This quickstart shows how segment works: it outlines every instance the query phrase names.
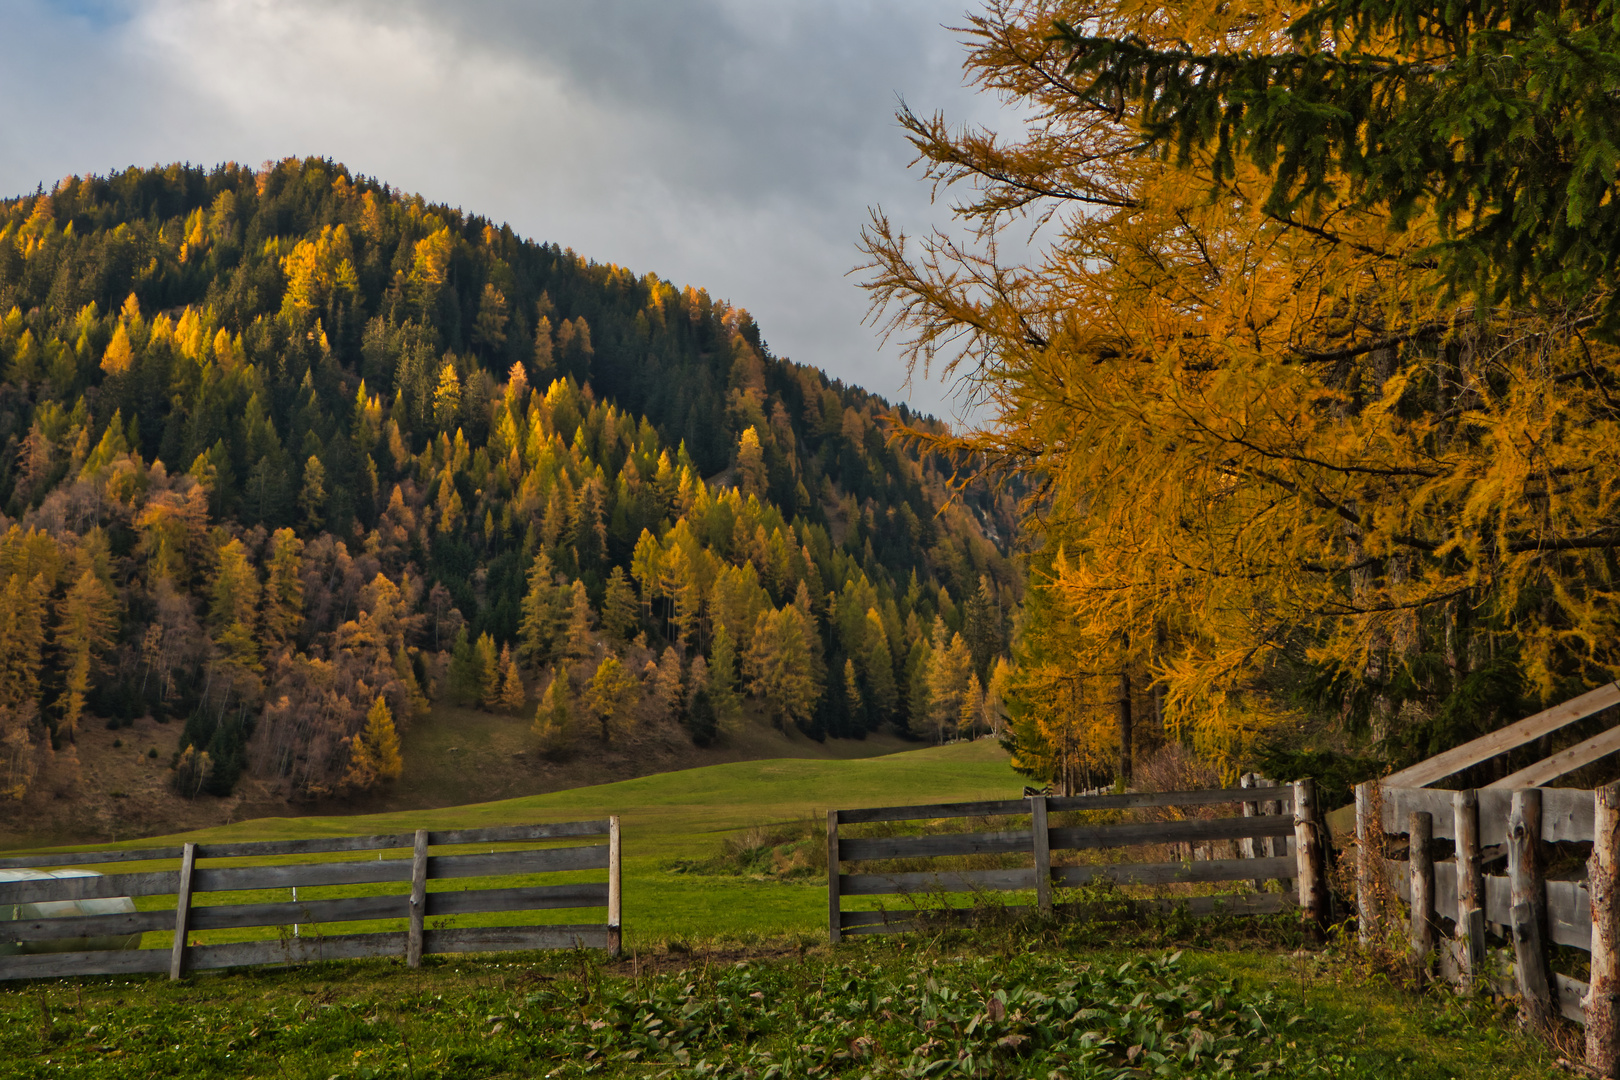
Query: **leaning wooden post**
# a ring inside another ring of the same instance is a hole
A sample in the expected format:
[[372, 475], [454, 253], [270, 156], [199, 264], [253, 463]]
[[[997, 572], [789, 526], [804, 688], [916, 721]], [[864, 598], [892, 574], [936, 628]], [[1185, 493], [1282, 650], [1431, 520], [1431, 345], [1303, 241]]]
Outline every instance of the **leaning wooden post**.
[[1597, 1076], [1620, 1077], [1620, 1012], [1615, 1001], [1620, 992], [1620, 898], [1617, 894], [1617, 875], [1620, 871], [1620, 782], [1594, 791], [1595, 828], [1593, 852], [1588, 862], [1588, 883], [1592, 929], [1590, 945], [1590, 985], [1582, 1004], [1585, 1012], [1585, 1063]]
[[1421, 983], [1427, 980], [1429, 973], [1429, 958], [1435, 947], [1434, 870], [1432, 847], [1432, 814], [1424, 811], [1414, 811], [1409, 816], [1410, 933], [1409, 937], [1415, 970]]
[[1363, 946], [1369, 945], [1373, 937], [1379, 914], [1378, 908], [1377, 875], [1382, 872], [1382, 822], [1374, 820], [1373, 781], [1356, 785], [1355, 792], [1357, 854], [1357, 881], [1358, 941]]
[[1047, 817], [1047, 796], [1032, 796], [1030, 800], [1032, 817], [1032, 848], [1037, 906], [1041, 915], [1048, 916], [1052, 914], [1051, 874]]
[[1546, 895], [1538, 853], [1541, 828], [1541, 791], [1532, 788], [1513, 792], [1508, 831], [1508, 844], [1511, 914], [1516, 960], [1516, 974], [1524, 1022], [1535, 1028], [1548, 1028], [1556, 1014], [1545, 947]]
[[196, 851], [196, 843], [184, 843], [176, 901], [174, 939], [172, 948], [169, 974], [170, 980], [178, 980], [182, 975], [189, 928], [189, 918]]
[[408, 967], [420, 968], [423, 952], [426, 889], [428, 858], [428, 830], [420, 829], [415, 832], [413, 850], [411, 885], [409, 900], [409, 925], [407, 937], [406, 960]]
[[[1239, 852], [1240, 858], [1253, 860], [1257, 857], [1255, 841], [1254, 837], [1245, 837], [1239, 840]], [[1246, 801], [1241, 804], [1243, 818], [1252, 818], [1258, 815], [1260, 805], [1256, 802]], [[1257, 774], [1253, 772], [1246, 772], [1241, 775], [1239, 783], [1242, 789], [1252, 789], [1255, 785]], [[1253, 879], [1252, 886], [1256, 892], [1263, 891], [1265, 882], [1261, 879]]]
[[1453, 792], [1452, 803], [1457, 888], [1456, 943], [1460, 970], [1464, 986], [1471, 986], [1484, 974], [1485, 946], [1483, 927], [1484, 894], [1479, 835], [1478, 799], [1476, 790]]
[[608, 924], [608, 952], [611, 957], [618, 957], [622, 950], [622, 901], [621, 840], [620, 819], [616, 814], [609, 817], [609, 863], [607, 920]]
[[1328, 897], [1325, 869], [1325, 852], [1322, 833], [1322, 824], [1317, 808], [1314, 781], [1308, 777], [1293, 783], [1295, 841], [1299, 902], [1316, 936], [1322, 937], [1329, 923]]
[[837, 944], [841, 939], [841, 903], [839, 883], [840, 874], [838, 828], [838, 810], [828, 810], [827, 815], [828, 906], [829, 916], [829, 941]]

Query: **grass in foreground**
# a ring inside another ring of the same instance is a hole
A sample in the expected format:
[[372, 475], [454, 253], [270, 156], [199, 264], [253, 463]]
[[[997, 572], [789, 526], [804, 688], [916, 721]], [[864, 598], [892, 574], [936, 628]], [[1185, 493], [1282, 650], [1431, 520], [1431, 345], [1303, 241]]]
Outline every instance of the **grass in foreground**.
[[384, 961], [197, 977], [185, 982], [103, 980], [0, 989], [0, 1075], [26, 1077], [362, 1077], [918, 1077], [923, 1076], [1076, 1078], [1277, 1076], [1385, 1080], [1487, 1077], [1509, 1080], [1550, 1076], [1554, 1056], [1546, 1046], [1523, 1036], [1488, 1004], [1439, 993], [1420, 998], [1377, 984], [1342, 982], [1314, 958], [1268, 949], [1168, 953], [1089, 948], [1073, 933], [1013, 928], [979, 935], [856, 941], [832, 948], [803, 939], [745, 953], [678, 946], [607, 965], [587, 954], [434, 959], [418, 972]]

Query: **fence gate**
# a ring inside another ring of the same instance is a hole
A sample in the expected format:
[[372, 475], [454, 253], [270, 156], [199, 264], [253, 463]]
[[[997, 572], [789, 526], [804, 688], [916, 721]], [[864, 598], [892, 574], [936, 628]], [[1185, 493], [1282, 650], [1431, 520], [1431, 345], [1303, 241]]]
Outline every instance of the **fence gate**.
[[[190, 971], [250, 965], [396, 955], [417, 967], [425, 954], [585, 947], [619, 953], [621, 942], [620, 821], [614, 816], [599, 821], [290, 841], [185, 844], [179, 847], [91, 851], [0, 859], [0, 979], [163, 972], [175, 979]], [[505, 913], [606, 907], [606, 923], [501, 925]], [[172, 907], [78, 915], [76, 902], [147, 897], [173, 898]], [[62, 877], [59, 869], [178, 862], [177, 868]], [[104, 941], [172, 931], [173, 944], [162, 948], [104, 948]], [[404, 922], [404, 927], [378, 932], [331, 934], [331, 925], [379, 920]], [[533, 876], [602, 869], [607, 879], [534, 883]], [[252, 931], [248, 940], [202, 945], [192, 940], [204, 931]], [[555, 841], [599, 837], [602, 843], [556, 847]], [[349, 853], [367, 854], [359, 860], [308, 858]], [[47, 872], [23, 877], [4, 870]]]

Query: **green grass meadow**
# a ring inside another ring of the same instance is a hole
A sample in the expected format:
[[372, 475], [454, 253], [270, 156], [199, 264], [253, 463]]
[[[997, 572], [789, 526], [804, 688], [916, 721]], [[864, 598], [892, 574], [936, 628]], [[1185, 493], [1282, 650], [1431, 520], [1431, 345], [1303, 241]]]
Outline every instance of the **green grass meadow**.
[[[715, 765], [554, 793], [448, 808], [366, 815], [254, 819], [176, 836], [150, 838], [114, 846], [129, 848], [170, 845], [184, 840], [221, 841], [280, 840], [456, 829], [620, 817], [623, 852], [623, 914], [626, 946], [634, 948], [674, 939], [752, 940], [788, 934], [826, 932], [825, 880], [812, 876], [785, 880], [759, 880], [750, 876], [681, 873], [680, 865], [712, 857], [725, 837], [764, 826], [822, 821], [830, 808], [1016, 797], [1024, 781], [1007, 765], [1005, 752], [991, 740], [980, 740], [857, 760], [776, 759]], [[602, 921], [601, 910], [573, 909], [536, 913], [512, 913], [456, 917], [456, 926]], [[602, 872], [430, 882], [430, 889], [510, 886], [601, 878]], [[300, 900], [405, 891], [401, 884], [303, 889]], [[270, 902], [290, 899], [286, 890], [207, 894], [198, 903]], [[212, 944], [277, 935], [274, 927], [257, 930], [200, 932], [201, 943]], [[332, 924], [324, 932], [359, 933], [402, 928], [401, 921]], [[171, 897], [138, 898], [141, 908], [173, 906]], [[166, 947], [168, 934], [148, 934], [143, 947]], [[357, 857], [347, 853], [316, 858], [344, 861]], [[107, 872], [148, 868], [121, 864]], [[406, 858], [409, 852], [397, 851], [384, 857]]]

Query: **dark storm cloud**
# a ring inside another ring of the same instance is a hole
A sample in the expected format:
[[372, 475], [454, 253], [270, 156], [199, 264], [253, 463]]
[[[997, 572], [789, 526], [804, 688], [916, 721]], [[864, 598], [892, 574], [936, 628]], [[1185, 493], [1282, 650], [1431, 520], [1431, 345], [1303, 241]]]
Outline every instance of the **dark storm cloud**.
[[[69, 173], [173, 160], [257, 162], [288, 155], [323, 154], [409, 190], [508, 222], [524, 235], [569, 246], [586, 256], [696, 285], [753, 311], [775, 350], [891, 396], [903, 396], [904, 367], [861, 322], [866, 302], [849, 271], [858, 260], [855, 242], [868, 206], [879, 204], [913, 228], [945, 219], [908, 163], [910, 151], [892, 119], [898, 98], [965, 119], [987, 119], [993, 104], [961, 87], [959, 42], [943, 25], [960, 23], [963, 0], [872, 3], [833, 0], [577, 2], [338, 0], [327, 2], [129, 0], [66, 6], [27, 2], [8, 6], [7, 23], [28, 46], [0, 76], [0, 92], [26, 105], [0, 127], [0, 191], [21, 192]], [[947, 396], [938, 384], [913, 387], [912, 404], [940, 410]]]

